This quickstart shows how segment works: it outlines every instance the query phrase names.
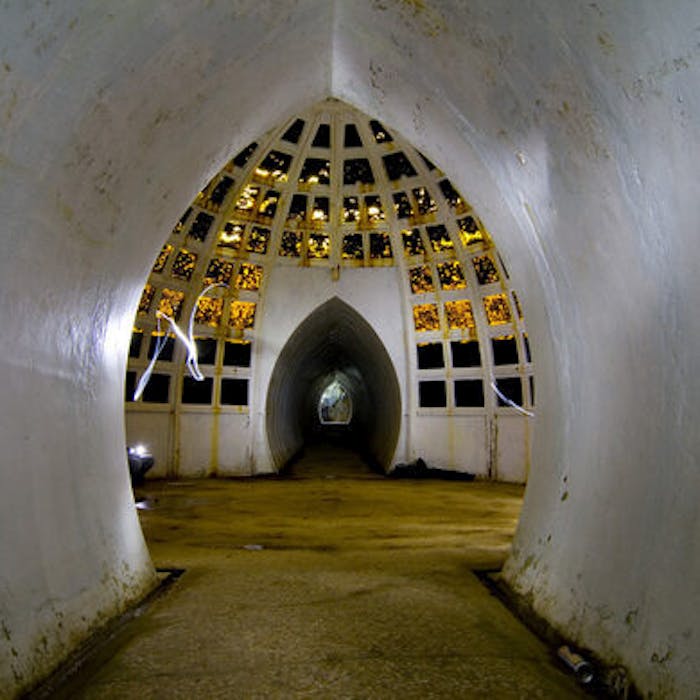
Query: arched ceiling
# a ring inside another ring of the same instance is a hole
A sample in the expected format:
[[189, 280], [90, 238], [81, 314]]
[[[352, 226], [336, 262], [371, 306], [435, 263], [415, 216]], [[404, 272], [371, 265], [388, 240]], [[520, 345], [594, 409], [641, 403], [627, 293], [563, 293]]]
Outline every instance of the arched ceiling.
[[[487, 287], [490, 294], [473, 300], [464, 308], [448, 306], [445, 319], [429, 318], [438, 308], [416, 310], [416, 330], [437, 330], [440, 323], [450, 328], [474, 329], [474, 305], [486, 314], [486, 325], [509, 324], [515, 314], [522, 316], [517, 298], [508, 291], [507, 271], [476, 212], [440, 169], [392, 130], [340, 101], [330, 99], [295, 117], [243, 148], [208, 184], [181, 217], [157, 257], [139, 306], [136, 325], [154, 326], [156, 309], [176, 319], [186, 317], [200, 292], [213, 282], [222, 285], [199, 302], [194, 321], [203, 328], [217, 329], [223, 322], [241, 332], [255, 326], [255, 304], [275, 266], [330, 266], [338, 276], [344, 267], [405, 267], [411, 295], [437, 293], [451, 298], [450, 292]], [[461, 321], [455, 314], [468, 314]]]

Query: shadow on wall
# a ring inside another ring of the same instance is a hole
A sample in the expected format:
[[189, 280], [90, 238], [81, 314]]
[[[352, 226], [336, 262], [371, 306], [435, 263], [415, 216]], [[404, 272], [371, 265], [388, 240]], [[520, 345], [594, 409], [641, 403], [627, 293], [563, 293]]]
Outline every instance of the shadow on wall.
[[[277, 470], [282, 469], [307, 442], [322, 439], [349, 442], [373, 464], [383, 470], [388, 469], [394, 453], [400, 429], [401, 403], [399, 386], [394, 367], [383, 343], [366, 320], [346, 303], [335, 297], [320, 306], [301, 322], [281, 351], [271, 377], [267, 398], [267, 433], [274, 464]], [[324, 391], [335, 378], [342, 382], [352, 408], [350, 419], [346, 424], [322, 424], [319, 417], [319, 402]]]

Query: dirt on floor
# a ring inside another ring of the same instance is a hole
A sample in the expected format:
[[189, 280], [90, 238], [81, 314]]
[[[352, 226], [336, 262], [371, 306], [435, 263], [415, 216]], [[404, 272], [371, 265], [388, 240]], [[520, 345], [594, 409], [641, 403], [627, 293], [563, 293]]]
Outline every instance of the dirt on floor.
[[118, 635], [55, 697], [94, 698], [561, 698], [586, 697], [554, 661], [552, 652], [530, 634], [475, 577], [473, 569], [499, 569], [507, 555], [521, 508], [523, 487], [506, 484], [394, 480], [372, 474], [353, 454], [325, 449], [314, 450], [295, 466], [289, 478], [148, 482], [137, 494], [142, 501], [139, 513], [155, 566], [186, 569], [172, 589]]

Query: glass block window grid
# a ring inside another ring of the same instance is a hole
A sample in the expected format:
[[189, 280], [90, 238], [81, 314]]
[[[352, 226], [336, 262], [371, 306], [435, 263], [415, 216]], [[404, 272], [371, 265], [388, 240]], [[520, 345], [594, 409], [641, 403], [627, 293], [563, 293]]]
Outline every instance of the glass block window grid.
[[[504, 266], [483, 223], [449, 176], [386, 126], [341, 105], [300, 115], [236, 153], [202, 190], [173, 226], [171, 235], [157, 255], [137, 307], [138, 326], [147, 338], [154, 328], [156, 309], [183, 320], [197, 295], [205, 286], [216, 283], [229, 286], [198, 301], [194, 314], [199, 332], [215, 335], [218, 342], [250, 348], [255, 339], [268, 267], [279, 265], [346, 267], [398, 266], [403, 288], [411, 301], [407, 306], [410, 337], [433, 348], [440, 346], [445, 367], [420, 367], [417, 372], [457, 372], [455, 376], [431, 381], [444, 381], [447, 406], [473, 410], [481, 391], [473, 374], [479, 374], [488, 400], [487, 369], [493, 362], [496, 374], [519, 367], [525, 400], [530, 396], [531, 361], [521, 300], [511, 286]], [[231, 384], [225, 392], [234, 406], [249, 388]], [[129, 371], [139, 373], [132, 366], [144, 361], [143, 352], [131, 357]], [[214, 381], [213, 397], [221, 396], [223, 385]], [[172, 402], [175, 398], [171, 381], [166, 392]]]

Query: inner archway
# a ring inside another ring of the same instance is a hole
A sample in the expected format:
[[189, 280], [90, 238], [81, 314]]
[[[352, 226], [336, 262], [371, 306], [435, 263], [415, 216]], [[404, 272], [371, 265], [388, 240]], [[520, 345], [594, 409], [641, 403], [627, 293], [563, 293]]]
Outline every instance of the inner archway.
[[[277, 469], [281, 469], [307, 442], [322, 438], [335, 438], [345, 442], [352, 441], [356, 449], [375, 465], [383, 469], [388, 468], [395, 450], [401, 423], [401, 396], [395, 370], [384, 345], [367, 321], [346, 303], [335, 297], [320, 306], [299, 325], [280, 352], [272, 374], [267, 396], [267, 432], [272, 456]], [[347, 424], [323, 425], [319, 419], [318, 409], [320, 397], [332, 377], [342, 377], [342, 383], [352, 404], [352, 416]]]
[[[269, 383], [281, 346], [323, 299], [342, 298], [376, 330], [397, 372], [403, 407], [400, 447], [394, 454], [394, 464], [420, 459], [436, 467], [505, 481], [526, 482], [529, 465], [530, 415], [534, 398], [533, 366], [522, 307], [505, 262], [476, 211], [440, 168], [398, 133], [339, 99], [329, 98], [282, 122], [228, 160], [180, 217], [154, 263], [136, 312], [127, 375], [127, 434], [132, 442], [154, 443], [155, 476], [251, 475], [276, 471], [266, 438], [266, 405]], [[167, 340], [165, 352], [154, 363], [152, 349], [162, 342], [161, 316], [189, 321], [200, 355], [201, 384], [185, 375], [189, 354]], [[357, 427], [325, 429], [307, 422], [306, 433], [351, 438]], [[368, 394], [352, 373], [340, 374], [358, 396]], [[155, 369], [146, 392], [133, 392], [147, 374]], [[315, 403], [328, 382], [320, 375], [314, 387]], [[315, 416], [318, 406], [307, 405], [305, 416]]]

